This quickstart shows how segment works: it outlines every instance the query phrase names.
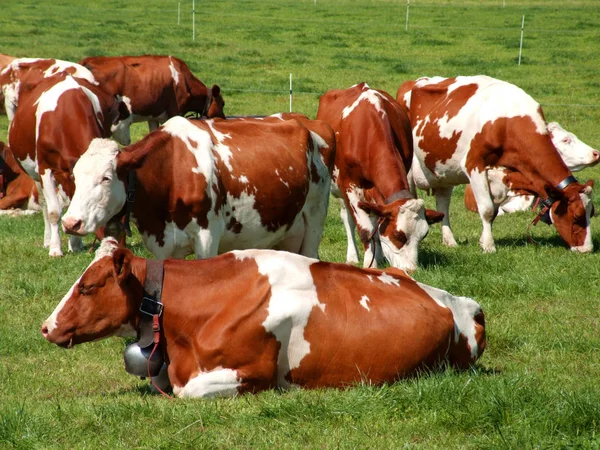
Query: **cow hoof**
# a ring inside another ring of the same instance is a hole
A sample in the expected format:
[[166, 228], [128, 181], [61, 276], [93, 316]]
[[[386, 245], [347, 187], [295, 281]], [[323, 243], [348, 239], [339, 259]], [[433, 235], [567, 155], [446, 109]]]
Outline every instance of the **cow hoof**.
[[484, 253], [495, 253], [496, 251], [496, 249], [495, 245], [492, 244], [492, 245], [483, 246], [483, 244], [481, 247]]
[[450, 239], [445, 239], [444, 238], [443, 243], [445, 246], [453, 248], [458, 246], [453, 237], [450, 241]]
[[62, 257], [63, 255], [62, 250], [58, 249], [51, 249], [49, 253], [49, 256], [52, 257]]

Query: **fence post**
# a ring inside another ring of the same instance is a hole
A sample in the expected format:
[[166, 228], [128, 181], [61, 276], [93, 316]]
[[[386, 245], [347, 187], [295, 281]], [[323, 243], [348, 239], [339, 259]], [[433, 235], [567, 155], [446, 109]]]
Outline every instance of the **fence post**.
[[406, 15], [405, 31], [408, 32], [409, 14], [409, 6], [410, 0], [407, 0]]
[[180, 24], [180, 12], [181, 4], [181, 0], [178, 0], [178, 18], [177, 23], [179, 27]]
[[193, 0], [192, 7], [192, 19], [193, 17], [192, 23], [193, 37], [193, 41], [195, 41], [195, 0]]
[[524, 25], [524, 18], [525, 16], [523, 14], [522, 19], [521, 33], [520, 40], [520, 44], [518, 61], [518, 65], [519, 67], [521, 63], [522, 49], [523, 43]]
[[290, 73], [290, 88], [289, 92], [290, 96], [290, 104], [289, 109], [290, 107], [290, 114], [292, 111], [292, 93], [293, 95], [292, 86], [292, 73]]

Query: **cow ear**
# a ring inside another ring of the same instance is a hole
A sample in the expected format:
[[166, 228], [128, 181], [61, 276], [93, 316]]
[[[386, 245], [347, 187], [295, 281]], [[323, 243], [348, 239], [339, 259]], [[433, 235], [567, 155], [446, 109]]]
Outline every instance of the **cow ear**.
[[221, 91], [220, 92], [220, 87], [217, 85], [213, 85], [211, 89], [213, 98], [214, 97], [218, 97], [219, 96]]
[[358, 207], [362, 209], [369, 214], [372, 215], [380, 216], [380, 217], [384, 216], [389, 215], [384, 209], [384, 207], [375, 203], [371, 202], [359, 201], [358, 203]]
[[152, 146], [148, 144], [149, 140], [145, 139], [127, 148], [129, 151], [125, 150], [118, 153], [117, 158], [117, 171], [125, 170], [125, 171], [138, 169], [142, 165], [146, 157], [152, 148]]
[[126, 249], [122, 248], [118, 248], [113, 254], [113, 274], [118, 284], [122, 283], [127, 279], [131, 272], [131, 259], [132, 255], [131, 252]]
[[425, 216], [427, 223], [431, 225], [431, 224], [438, 223], [442, 221], [444, 217], [444, 213], [429, 209], [425, 209]]
[[126, 119], [130, 117], [130, 112], [126, 104], [126, 103], [119, 99], [118, 102], [118, 118], [112, 123], [116, 123]]

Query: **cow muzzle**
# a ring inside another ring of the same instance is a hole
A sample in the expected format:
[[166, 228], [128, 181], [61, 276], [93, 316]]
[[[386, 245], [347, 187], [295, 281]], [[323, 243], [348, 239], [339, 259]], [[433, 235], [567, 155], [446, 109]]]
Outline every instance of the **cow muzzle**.
[[62, 228], [65, 233], [78, 236], [82, 236], [86, 234], [84, 231], [84, 224], [82, 220], [71, 217], [64, 217], [62, 220]]

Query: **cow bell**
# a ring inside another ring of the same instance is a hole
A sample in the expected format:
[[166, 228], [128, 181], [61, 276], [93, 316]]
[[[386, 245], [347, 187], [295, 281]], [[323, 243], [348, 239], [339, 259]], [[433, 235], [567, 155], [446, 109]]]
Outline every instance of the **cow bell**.
[[158, 375], [164, 362], [164, 357], [158, 348], [152, 353], [154, 346], [154, 344], [142, 349], [136, 341], [125, 348], [124, 355], [125, 370], [130, 374], [142, 377], [151, 376], [153, 377]]

